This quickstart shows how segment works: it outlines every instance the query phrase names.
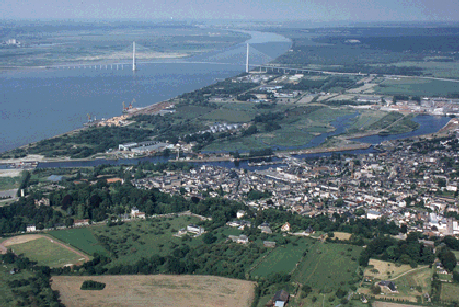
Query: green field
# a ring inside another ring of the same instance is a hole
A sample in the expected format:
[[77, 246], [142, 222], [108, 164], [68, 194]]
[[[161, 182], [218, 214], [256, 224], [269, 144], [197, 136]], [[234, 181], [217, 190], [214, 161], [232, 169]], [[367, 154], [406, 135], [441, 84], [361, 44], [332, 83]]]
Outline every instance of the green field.
[[53, 231], [49, 233], [63, 242], [67, 243], [86, 253], [86, 254], [93, 255], [96, 253], [103, 255], [107, 255], [107, 251], [99, 244], [91, 229], [87, 228], [82, 228], [80, 229], [71, 229], [65, 230]]
[[407, 78], [391, 79], [387, 79], [375, 88], [375, 94], [394, 95], [433, 96], [445, 96], [449, 94], [459, 93], [459, 82], [453, 82], [427, 79], [411, 78]]
[[294, 244], [287, 244], [289, 245], [275, 247], [275, 249], [265, 258], [261, 262], [257, 268], [253, 270], [250, 274], [253, 277], [266, 277], [273, 273], [288, 273], [294, 269], [296, 265], [312, 242], [306, 239], [299, 240]]
[[447, 283], [443, 282], [441, 286], [441, 295], [440, 297], [441, 301], [454, 302], [459, 302], [459, 284], [453, 283]]
[[53, 243], [47, 238], [40, 238], [26, 243], [16, 244], [11, 246], [11, 248], [17, 255], [23, 254], [27, 257], [33, 261], [35, 261], [40, 265], [48, 266], [53, 267], [58, 267], [63, 266], [67, 264], [73, 264], [78, 263], [80, 258], [82, 257], [72, 252], [57, 244]]
[[362, 249], [361, 247], [341, 244], [316, 244], [310, 247], [306, 257], [298, 267], [293, 276], [294, 280], [318, 290], [328, 291], [329, 290], [335, 290], [341, 287], [343, 289], [349, 289], [349, 281], [358, 282], [360, 279], [357, 274], [358, 264], [358, 259]]

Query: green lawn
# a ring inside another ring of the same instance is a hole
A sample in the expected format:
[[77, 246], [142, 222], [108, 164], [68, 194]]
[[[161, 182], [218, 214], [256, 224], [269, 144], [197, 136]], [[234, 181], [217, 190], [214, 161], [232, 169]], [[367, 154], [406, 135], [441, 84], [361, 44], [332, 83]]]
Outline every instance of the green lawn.
[[90, 228], [83, 228], [79, 229], [68, 229], [66, 230], [52, 231], [48, 233], [64, 242], [69, 244], [86, 253], [86, 254], [93, 255], [96, 253], [106, 255], [107, 251], [101, 246], [96, 238]]
[[362, 249], [361, 247], [342, 244], [317, 243], [309, 247], [305, 258], [298, 267], [293, 276], [294, 280], [318, 290], [335, 290], [341, 287], [343, 289], [349, 289], [349, 281], [356, 282], [360, 280], [357, 274], [358, 264], [358, 259]]
[[72, 252], [57, 244], [53, 243], [47, 238], [40, 238], [26, 243], [16, 244], [11, 246], [11, 249], [17, 254], [23, 254], [30, 259], [38, 262], [38, 265], [41, 265], [53, 267], [60, 267], [67, 264], [73, 264], [78, 263], [80, 258], [82, 257]]
[[261, 262], [259, 266], [249, 274], [253, 277], [266, 277], [272, 273], [281, 272], [288, 273], [294, 269], [296, 264], [301, 258], [306, 251], [306, 250], [310, 245], [312, 241], [304, 239], [295, 242], [295, 245], [291, 243], [287, 245], [283, 246], [279, 246], [275, 247], [273, 251], [265, 258]]

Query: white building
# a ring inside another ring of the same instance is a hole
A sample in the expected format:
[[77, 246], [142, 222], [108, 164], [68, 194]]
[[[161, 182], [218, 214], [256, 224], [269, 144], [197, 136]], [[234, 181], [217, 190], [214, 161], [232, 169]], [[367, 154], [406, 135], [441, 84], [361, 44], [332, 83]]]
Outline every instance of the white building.
[[366, 218], [369, 219], [380, 219], [382, 216], [383, 215], [379, 212], [372, 210], [368, 210], [370, 211], [366, 212]]
[[26, 232], [35, 232], [37, 230], [36, 225], [27, 225], [26, 230]]
[[202, 234], [204, 231], [204, 229], [200, 226], [192, 224], [189, 224], [187, 227], [187, 231], [193, 233], [198, 234]]

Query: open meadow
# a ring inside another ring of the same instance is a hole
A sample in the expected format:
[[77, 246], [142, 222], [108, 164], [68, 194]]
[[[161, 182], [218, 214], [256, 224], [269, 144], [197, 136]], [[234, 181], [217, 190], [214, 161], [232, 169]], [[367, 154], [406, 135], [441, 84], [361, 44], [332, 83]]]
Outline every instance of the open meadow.
[[[81, 276], [53, 276], [52, 281], [52, 289], [60, 291], [62, 302], [69, 307], [103, 306], [112, 307], [124, 306], [129, 307], [141, 306], [162, 307], [203, 307], [228, 306], [249, 307], [254, 297], [255, 283], [250, 281], [208, 276], [170, 276], [157, 275], [153, 276], [93, 276], [89, 277]], [[88, 279], [106, 283], [106, 288], [99, 291], [90, 291], [80, 290], [83, 281]]]
[[87, 256], [72, 249], [67, 247], [61, 243], [55, 241], [48, 237], [40, 235], [25, 235], [10, 238], [2, 243], [5, 247], [11, 248], [14, 253], [18, 255], [23, 254], [31, 260], [36, 262], [40, 265], [55, 267], [61, 267], [67, 265], [80, 264], [90, 259]]

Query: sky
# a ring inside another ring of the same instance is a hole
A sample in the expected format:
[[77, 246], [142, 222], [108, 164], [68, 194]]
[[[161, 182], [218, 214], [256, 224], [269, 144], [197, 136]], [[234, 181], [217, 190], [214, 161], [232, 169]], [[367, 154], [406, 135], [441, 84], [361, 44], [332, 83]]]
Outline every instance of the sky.
[[336, 21], [459, 21], [459, 0], [0, 0], [0, 19], [134, 19], [218, 19], [287, 20]]

